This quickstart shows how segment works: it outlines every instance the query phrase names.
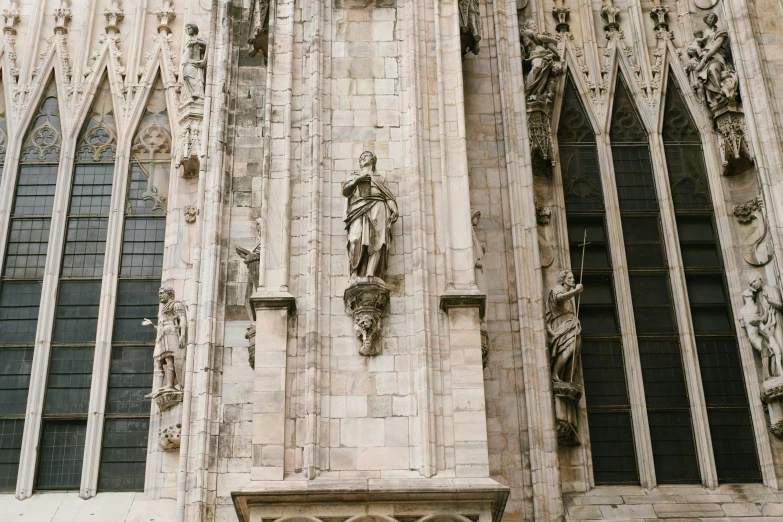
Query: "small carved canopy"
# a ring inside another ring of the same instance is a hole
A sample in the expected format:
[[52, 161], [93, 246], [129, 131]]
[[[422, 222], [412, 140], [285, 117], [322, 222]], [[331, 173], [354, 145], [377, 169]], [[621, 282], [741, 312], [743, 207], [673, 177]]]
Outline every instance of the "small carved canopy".
[[116, 125], [110, 88], [108, 80], [104, 77], [96, 94], [88, 116], [81, 131], [76, 150], [76, 162], [81, 163], [114, 163], [116, 152]]
[[21, 161], [25, 163], [55, 163], [59, 161], [62, 142], [61, 125], [56, 86], [53, 80], [50, 80], [40, 104], [22, 146]]

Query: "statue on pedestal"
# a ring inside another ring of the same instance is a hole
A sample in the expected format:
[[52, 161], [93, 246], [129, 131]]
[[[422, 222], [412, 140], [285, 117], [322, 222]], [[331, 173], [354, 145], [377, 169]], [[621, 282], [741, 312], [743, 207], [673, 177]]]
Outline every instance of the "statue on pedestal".
[[179, 82], [183, 103], [187, 103], [193, 101], [204, 98], [205, 88], [205, 78], [207, 58], [207, 39], [199, 35], [199, 29], [195, 24], [189, 23], [185, 29], [189, 40], [185, 43], [181, 60], [181, 69]]
[[736, 101], [738, 89], [737, 76], [729, 57], [730, 53], [728, 34], [726, 30], [718, 27], [718, 16], [714, 13], [709, 13], [703, 19], [707, 27], [694, 41], [702, 50], [699, 62], [695, 67], [695, 71], [698, 81], [702, 84], [707, 103], [711, 109], [715, 109], [716, 105]]
[[175, 403], [180, 402], [184, 383], [184, 367], [187, 343], [187, 314], [185, 305], [181, 300], [176, 300], [174, 290], [170, 287], [164, 286], [159, 289], [158, 296], [161, 306], [157, 326], [150, 320], [145, 318], [141, 324], [145, 326], [153, 326], [157, 331], [155, 348], [153, 355], [155, 366], [155, 381], [152, 393], [146, 397], [155, 399], [161, 409], [166, 409]]
[[541, 102], [550, 104], [554, 98], [554, 79], [563, 72], [563, 61], [556, 47], [558, 42], [555, 38], [539, 32], [537, 23], [533, 19], [529, 19], [524, 22], [524, 27], [520, 32], [520, 37], [526, 74], [524, 79], [525, 87], [525, 94], [528, 102]]
[[743, 292], [744, 305], [740, 311], [741, 317], [741, 323], [745, 330], [753, 347], [760, 352], [762, 359], [762, 371], [764, 380], [783, 376], [783, 362], [781, 358], [783, 354], [783, 302], [778, 291], [775, 287], [764, 285], [761, 276], [755, 275], [749, 279], [749, 290]]
[[363, 355], [375, 355], [380, 352], [379, 341], [381, 326], [381, 315], [388, 301], [389, 291], [384, 282], [391, 239], [391, 227], [398, 217], [398, 209], [396, 200], [383, 179], [376, 171], [377, 158], [372, 152], [366, 151], [359, 158], [360, 171], [351, 174], [343, 187], [343, 194], [346, 198], [345, 220], [347, 233], [347, 250], [349, 263], [350, 283], [344, 294], [345, 306], [353, 316], [356, 335], [360, 342], [359, 353]]

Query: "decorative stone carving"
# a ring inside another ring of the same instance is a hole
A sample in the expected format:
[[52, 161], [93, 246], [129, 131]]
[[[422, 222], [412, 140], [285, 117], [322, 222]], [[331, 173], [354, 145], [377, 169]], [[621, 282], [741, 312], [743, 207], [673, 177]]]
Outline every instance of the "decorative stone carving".
[[67, 26], [71, 19], [71, 10], [68, 2], [64, 0], [61, 0], [59, 7], [55, 8], [53, 14], [55, 19], [54, 34], [64, 34], [68, 33]]
[[539, 250], [540, 260], [542, 268], [550, 267], [554, 261], [554, 250], [544, 227], [550, 223], [552, 210], [551, 207], [547, 207], [536, 205], [536, 214], [537, 224], [541, 226], [538, 236]]
[[760, 353], [762, 362], [762, 376], [765, 381], [774, 378], [783, 378], [783, 313], [783, 301], [777, 288], [764, 284], [761, 276], [755, 274], [749, 278], [749, 289], [742, 293], [744, 304], [740, 311], [741, 323], [747, 334], [751, 345]]
[[253, 322], [247, 329], [245, 336], [249, 343], [248, 348], [248, 361], [251, 368], [255, 369], [255, 358], [256, 326]]
[[551, 217], [552, 212], [551, 207], [547, 207], [536, 205], [536, 213], [537, 223], [540, 225], [545, 225], [550, 223]]
[[345, 291], [344, 300], [348, 313], [352, 314], [354, 319], [354, 330], [359, 343], [359, 354], [366, 356], [378, 355], [381, 351], [380, 340], [382, 315], [389, 300], [389, 290], [380, 278], [369, 276], [354, 279]]
[[482, 270], [483, 266], [482, 260], [486, 252], [486, 247], [480, 240], [476, 232], [476, 228], [480, 221], [481, 215], [481, 211], [475, 211], [472, 215], [471, 221], [472, 223], [472, 235], [474, 259], [474, 267]]
[[254, 293], [259, 283], [259, 269], [261, 242], [261, 218], [255, 220], [256, 238], [256, 242], [252, 250], [241, 247], [236, 247], [236, 252], [242, 259], [248, 270], [248, 280], [246, 290], [246, 304], [248, 308], [248, 317], [252, 319], [253, 315], [249, 301], [250, 296]]
[[741, 239], [740, 251], [745, 262], [753, 266], [762, 266], [768, 263], [772, 258], [772, 247], [769, 240], [769, 229], [767, 220], [763, 211], [761, 198], [757, 197], [735, 207], [733, 213], [737, 220]]
[[371, 152], [365, 151], [360, 155], [359, 162], [360, 171], [352, 173], [344, 184], [342, 192], [346, 199], [345, 218], [350, 278], [349, 285], [344, 294], [346, 309], [353, 315], [355, 332], [360, 342], [359, 353], [363, 355], [375, 355], [380, 353], [381, 316], [389, 297], [389, 291], [383, 280], [385, 274], [392, 236], [391, 227], [398, 217], [397, 202], [383, 178], [376, 170], [377, 157]]
[[714, 118], [724, 175], [730, 175], [734, 173], [742, 173], [753, 164], [753, 160], [746, 137], [747, 133], [744, 113], [741, 106], [731, 101], [715, 109]]
[[248, 40], [249, 47], [248, 54], [252, 57], [259, 53], [263, 60], [263, 65], [266, 66], [268, 57], [269, 22], [270, 12], [270, 0], [252, 0], [250, 15], [251, 25]]
[[527, 102], [528, 126], [535, 173], [550, 173], [549, 165], [554, 165], [554, 157], [552, 145], [551, 109], [557, 78], [564, 72], [564, 62], [557, 49], [557, 39], [539, 32], [535, 20], [529, 19], [524, 22], [524, 27], [520, 32], [520, 40], [522, 48], [525, 91]]
[[196, 24], [190, 23], [185, 26], [186, 33], [189, 37], [184, 46], [181, 61], [181, 67], [179, 83], [183, 103], [203, 99], [205, 91], [205, 79], [207, 55], [207, 39], [199, 35], [199, 30]]
[[174, 9], [170, 0], [164, 0], [163, 5], [154, 11], [159, 20], [159, 24], [157, 30], [159, 34], [171, 34], [171, 29], [170, 25], [176, 16]]
[[185, 178], [194, 178], [198, 176], [200, 168], [200, 162], [199, 151], [201, 147], [201, 130], [203, 118], [203, 104], [199, 103], [189, 103], [183, 109], [180, 121], [180, 126], [181, 130], [177, 150], [177, 154], [176, 163], [183, 167], [182, 176]]
[[155, 365], [155, 378], [152, 393], [145, 397], [155, 399], [161, 410], [167, 409], [177, 402], [181, 402], [185, 374], [184, 373], [187, 342], [187, 313], [185, 304], [181, 300], [176, 300], [174, 290], [170, 287], [164, 286], [159, 289], [158, 295], [161, 305], [157, 326], [149, 319], [143, 319], [142, 325], [154, 327], [157, 331], [155, 349], [153, 354]]
[[663, 30], [668, 32], [668, 24], [667, 19], [669, 11], [668, 7], [661, 5], [655, 5], [651, 8], [650, 15], [654, 23], [654, 30], [657, 31]]
[[776, 377], [767, 380], [762, 383], [760, 397], [762, 402], [767, 405], [767, 409], [769, 417], [768, 431], [774, 435], [783, 438], [783, 377]]
[[124, 18], [124, 11], [116, 0], [111, 2], [111, 5], [104, 9], [104, 14], [106, 18], [106, 28], [105, 26], [106, 33], [119, 33], [119, 24]]
[[11, 1], [7, 9], [4, 9], [1, 13], [3, 20], [3, 33], [6, 43], [6, 51], [9, 62], [9, 76], [17, 83], [19, 79], [19, 69], [17, 63], [17, 54], [15, 45], [17, 32], [15, 27], [21, 17], [21, 12], [16, 1]]
[[195, 223], [197, 216], [199, 212], [197, 207], [194, 205], [186, 205], [183, 210], [183, 215], [186, 222], [190, 224]]
[[547, 300], [545, 317], [548, 336], [556, 417], [560, 442], [565, 445], [579, 445], [576, 428], [577, 422], [577, 404], [582, 394], [582, 386], [575, 381], [581, 346], [581, 325], [578, 318], [578, 309], [574, 303], [574, 297], [583, 292], [583, 286], [575, 282], [572, 272], [565, 269], [558, 274], [557, 284], [550, 292]]
[[471, 51], [474, 55], [478, 55], [480, 50], [479, 45], [482, 35], [482, 30], [479, 0], [459, 0], [460, 28], [461, 47], [463, 56]]
[[559, 33], [566, 33], [571, 31], [568, 23], [568, 18], [570, 14], [570, 8], [564, 5], [564, 0], [556, 0], [555, 4], [552, 9], [552, 15], [557, 20], [556, 31]]
[[161, 450], [168, 451], [176, 450], [180, 448], [181, 438], [181, 424], [169, 426], [159, 428], [159, 436], [158, 443]]
[[613, 3], [609, 0], [608, 2], [603, 4], [600, 11], [601, 15], [607, 22], [604, 28], [607, 34], [607, 39], [611, 39], [608, 35], [610, 33], [614, 35], [621, 34], [618, 19], [617, 19], [620, 12], [620, 8], [613, 5]]
[[[476, 230], [480, 222], [481, 215], [481, 211], [475, 211], [472, 215], [471, 221], [472, 223], [472, 233], [474, 260], [474, 266], [476, 285], [481, 292], [486, 293], [486, 278], [484, 273], [483, 258], [486, 253], [486, 246], [481, 241], [478, 236]], [[489, 349], [489, 336], [486, 321], [482, 313], [481, 315], [480, 328], [481, 339], [482, 361], [483, 368], [487, 368]]]

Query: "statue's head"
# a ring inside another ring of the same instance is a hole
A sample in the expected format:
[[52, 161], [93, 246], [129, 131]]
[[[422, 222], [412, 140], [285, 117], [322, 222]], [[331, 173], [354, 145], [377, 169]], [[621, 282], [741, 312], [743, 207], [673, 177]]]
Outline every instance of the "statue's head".
[[717, 25], [718, 17], [715, 13], [709, 13], [703, 17], [703, 20], [708, 27], [713, 27]]
[[557, 282], [559, 285], [566, 284], [569, 286], [575, 286], [575, 280], [573, 274], [570, 270], [563, 270], [558, 273]]
[[369, 151], [365, 151], [360, 155], [359, 160], [359, 164], [360, 168], [371, 165], [374, 172], [376, 166], [377, 158], [373, 152]]
[[694, 32], [694, 37], [699, 39], [703, 38], [703, 31], [701, 30], [697, 30], [695, 31]]
[[164, 304], [174, 299], [175, 295], [174, 289], [169, 286], [161, 286], [158, 292], [159, 302]]
[[192, 36], [198, 35], [199, 31], [198, 26], [193, 23], [190, 23], [186, 24], [185, 29], [187, 35]]
[[537, 23], [534, 19], [530, 18], [524, 21], [524, 28], [533, 31], [538, 31], [538, 27]]
[[749, 286], [753, 291], [757, 291], [763, 287], [763, 282], [762, 278], [759, 274], [755, 273], [748, 277], [748, 282]]

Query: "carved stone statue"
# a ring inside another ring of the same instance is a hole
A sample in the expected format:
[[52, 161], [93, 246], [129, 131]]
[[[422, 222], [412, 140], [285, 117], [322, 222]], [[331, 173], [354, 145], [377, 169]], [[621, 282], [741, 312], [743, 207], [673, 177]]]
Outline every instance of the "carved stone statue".
[[704, 87], [699, 78], [698, 71], [701, 61], [702, 50], [700, 42], [703, 40], [703, 31], [695, 31], [694, 34], [695, 39], [689, 43], [686, 50], [687, 58], [685, 65], [685, 70], [688, 75], [690, 85], [700, 101], [706, 104], [706, 98], [704, 92]]
[[577, 316], [574, 304], [574, 297], [583, 291], [583, 285], [576, 284], [572, 271], [564, 270], [559, 273], [556, 286], [551, 290], [547, 301], [546, 316], [546, 326], [550, 339], [550, 356], [552, 364], [552, 375], [553, 381], [573, 382], [574, 378], [575, 362], [578, 357], [581, 344], [581, 325]]
[[164, 392], [181, 392], [184, 382], [184, 366], [187, 342], [187, 317], [186, 306], [182, 301], [176, 300], [174, 290], [170, 287], [164, 286], [159, 289], [158, 296], [161, 306], [157, 326], [148, 319], [143, 320], [142, 325], [150, 325], [157, 329], [156, 343], [153, 356], [155, 364], [156, 382], [153, 392], [150, 396], [154, 398]]
[[359, 158], [360, 171], [354, 172], [343, 186], [343, 194], [347, 199], [345, 223], [346, 223], [350, 277], [377, 277], [383, 280], [385, 273], [389, 247], [392, 238], [391, 227], [398, 217], [398, 207], [394, 196], [387, 186], [383, 178], [376, 170], [377, 157], [371, 152], [365, 150]]
[[248, 53], [251, 57], [260, 53], [263, 59], [263, 65], [266, 65], [268, 54], [269, 24], [270, 10], [270, 0], [253, 0], [251, 5], [250, 20], [251, 24], [248, 39], [249, 48]]
[[483, 262], [482, 260], [486, 252], [486, 247], [480, 240], [476, 232], [476, 228], [479, 224], [481, 216], [481, 211], [477, 211], [472, 214], [471, 223], [472, 221], [472, 233], [474, 260], [474, 267], [478, 269], [483, 269]]
[[[256, 242], [252, 250], [241, 247], [236, 247], [237, 254], [241, 257], [248, 269], [248, 282], [247, 286], [246, 299], [248, 299], [256, 289], [259, 283], [259, 268], [261, 241], [261, 218], [255, 220], [256, 238]], [[252, 316], [249, 311], [250, 316]]]
[[[694, 42], [700, 50], [699, 61], [694, 70], [697, 79], [703, 87], [706, 100], [710, 108], [714, 109], [716, 105], [722, 104], [728, 101], [736, 101], [738, 90], [737, 76], [730, 58], [728, 34], [726, 30], [718, 27], [718, 16], [714, 13], [709, 13], [703, 19], [707, 27], [694, 41], [688, 48], [690, 54]], [[695, 46], [692, 51], [697, 51]]]
[[179, 83], [182, 96], [184, 102], [188, 102], [203, 99], [205, 91], [205, 79], [207, 56], [207, 39], [199, 35], [199, 28], [194, 24], [190, 23], [185, 26], [186, 33], [189, 37], [187, 42], [185, 43], [181, 60], [181, 69]]
[[744, 305], [740, 311], [741, 317], [741, 323], [745, 330], [753, 347], [761, 353], [764, 380], [783, 376], [783, 313], [783, 301], [777, 288], [769, 285], [764, 285], [762, 278], [758, 275], [754, 275], [749, 280], [749, 289], [743, 293]]
[[463, 56], [468, 52], [472, 52], [475, 56], [479, 54], [479, 43], [482, 37], [482, 30], [480, 12], [479, 0], [459, 0], [460, 25], [461, 39], [461, 45]]
[[344, 301], [348, 312], [353, 315], [355, 332], [359, 343], [358, 351], [361, 355], [370, 356], [379, 354], [382, 313], [388, 302], [390, 292], [384, 281], [391, 240], [391, 227], [398, 217], [398, 209], [396, 200], [383, 179], [376, 171], [376, 157], [372, 152], [364, 151], [359, 158], [360, 171], [351, 174], [343, 187], [343, 194], [346, 198], [345, 220], [347, 233], [347, 249], [349, 261], [350, 283], [344, 294]]
[[554, 79], [563, 72], [563, 61], [557, 49], [557, 39], [538, 32], [538, 25], [533, 19], [529, 19], [524, 22], [524, 27], [520, 32], [520, 38], [523, 54], [523, 63], [528, 71], [525, 77], [525, 94], [529, 102], [541, 101], [550, 104], [554, 97]]
[[175, 450], [180, 448], [181, 438], [181, 423], [177, 423], [179, 424], [159, 428], [159, 446], [162, 450], [167, 451]]

